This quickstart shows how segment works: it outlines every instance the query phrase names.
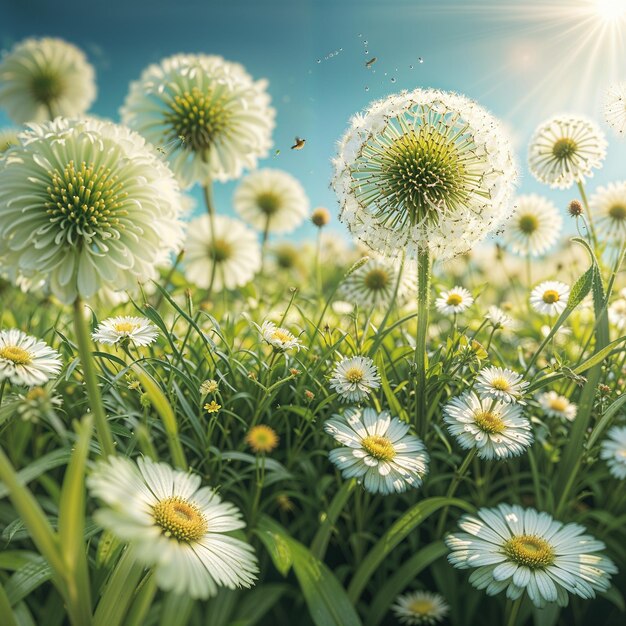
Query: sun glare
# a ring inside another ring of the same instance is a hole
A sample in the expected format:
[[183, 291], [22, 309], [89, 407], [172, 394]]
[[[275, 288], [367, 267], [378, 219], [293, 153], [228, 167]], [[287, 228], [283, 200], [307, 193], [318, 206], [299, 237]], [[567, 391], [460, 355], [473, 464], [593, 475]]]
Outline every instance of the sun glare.
[[595, 0], [595, 7], [598, 14], [603, 20], [611, 22], [619, 20], [622, 18], [626, 17], [626, 0]]

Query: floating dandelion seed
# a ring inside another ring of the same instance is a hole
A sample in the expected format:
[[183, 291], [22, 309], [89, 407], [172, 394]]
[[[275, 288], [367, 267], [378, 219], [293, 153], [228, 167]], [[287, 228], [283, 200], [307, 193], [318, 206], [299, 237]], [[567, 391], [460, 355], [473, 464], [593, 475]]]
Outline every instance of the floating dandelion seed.
[[421, 65], [424, 61], [425, 60], [421, 57], [420, 56], [418, 60]]

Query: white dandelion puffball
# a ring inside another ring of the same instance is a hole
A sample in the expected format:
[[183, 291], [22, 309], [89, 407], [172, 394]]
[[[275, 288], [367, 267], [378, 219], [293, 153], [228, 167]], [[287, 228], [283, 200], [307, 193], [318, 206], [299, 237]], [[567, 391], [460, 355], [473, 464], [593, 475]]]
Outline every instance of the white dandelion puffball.
[[626, 82], [620, 82], [611, 85], [607, 91], [605, 98], [604, 111], [604, 116], [607, 123], [615, 132], [622, 136], [626, 129]]
[[8, 381], [16, 385], [32, 386], [42, 385], [59, 374], [62, 364], [60, 354], [45, 343], [16, 329], [0, 330], [0, 381]]
[[129, 316], [119, 316], [106, 319], [100, 323], [92, 335], [92, 339], [96, 342], [109, 345], [123, 344], [129, 342], [137, 346], [147, 346], [155, 342], [159, 333], [158, 328], [146, 318]]
[[516, 600], [526, 593], [535, 606], [543, 607], [548, 603], [568, 604], [569, 593], [588, 599], [594, 598], [597, 591], [607, 591], [610, 586], [610, 575], [618, 572], [611, 560], [599, 553], [606, 545], [586, 533], [583, 526], [574, 523], [564, 524], [555, 520], [547, 513], [512, 505], [500, 504], [496, 509], [478, 509], [476, 516], [464, 515], [458, 524], [462, 532], [449, 535], [444, 540], [451, 551], [448, 557], [449, 562], [458, 569], [476, 568], [469, 577], [470, 584], [479, 589], [485, 589], [488, 595], [495, 595], [503, 591], [510, 600]]
[[339, 399], [345, 402], [360, 402], [366, 399], [372, 391], [380, 387], [380, 376], [376, 366], [371, 358], [360, 356], [354, 357], [344, 357], [335, 366], [330, 382], [330, 387], [337, 392]]
[[272, 321], [265, 321], [259, 329], [262, 338], [267, 343], [277, 352], [285, 352], [294, 349], [297, 351], [302, 347], [301, 341], [285, 328], [277, 327]]
[[396, 303], [400, 306], [417, 293], [417, 284], [416, 278], [417, 270], [414, 262], [406, 261], [402, 269], [399, 263], [383, 258], [369, 258], [365, 263], [347, 276], [343, 281], [339, 290], [339, 295], [342, 300], [355, 304], [366, 310], [374, 308], [388, 308], [391, 304], [394, 294], [396, 294]]
[[614, 426], [607, 432], [607, 437], [602, 443], [600, 457], [607, 461], [610, 473], [616, 478], [622, 480], [626, 478], [626, 426]]
[[15, 123], [42, 122], [58, 116], [75, 117], [83, 115], [95, 100], [96, 90], [94, 70], [81, 50], [69, 43], [57, 38], [30, 39], [18, 43], [0, 59], [0, 108], [5, 109], [8, 115]]
[[117, 290], [129, 289], [155, 275], [155, 264], [165, 251], [176, 249], [182, 236], [182, 225], [178, 219], [181, 208], [178, 186], [171, 172], [139, 135], [122, 126], [91, 119], [77, 121], [58, 118], [52, 122], [34, 125], [19, 135], [20, 142], [0, 164], [0, 254], [6, 264], [25, 276], [44, 278], [52, 293], [64, 302], [69, 303], [78, 297], [92, 297], [102, 286], [114, 286]]
[[405, 624], [408, 626], [432, 626], [442, 621], [447, 615], [450, 609], [449, 605], [445, 602], [444, 598], [439, 594], [426, 591], [416, 591], [398, 596], [391, 609], [401, 624]]
[[537, 398], [538, 403], [546, 415], [550, 417], [563, 418], [571, 422], [576, 418], [577, 412], [577, 406], [569, 401], [566, 397], [561, 395], [554, 391], [541, 393]]
[[[213, 219], [215, 230], [213, 237], [211, 233], [211, 219], [207, 214], [189, 222], [185, 247], [185, 276], [192, 283], [201, 288], [208, 288], [213, 278], [213, 290], [218, 291], [240, 287], [248, 283], [261, 268], [261, 251], [256, 234], [245, 226], [241, 221], [223, 216], [215, 216]], [[212, 269], [215, 260], [215, 270]]]
[[274, 169], [261, 169], [246, 176], [238, 186], [234, 194], [233, 201], [234, 209], [241, 219], [258, 230], [273, 233], [283, 233], [290, 232], [303, 222], [309, 212], [309, 200], [300, 182], [286, 172]]
[[476, 379], [475, 386], [476, 391], [481, 398], [485, 398], [506, 403], [522, 403], [523, 394], [530, 383], [523, 380], [523, 376], [507, 368], [503, 368], [494, 366], [490, 366], [481, 369]]
[[154, 567], [157, 584], [162, 589], [203, 599], [216, 594], [219, 587], [235, 588], [252, 586], [258, 572], [257, 561], [251, 546], [226, 534], [245, 526], [237, 507], [225, 502], [209, 487], [201, 487], [198, 476], [175, 470], [166, 464], [140, 458], [136, 463], [123, 457], [109, 457], [106, 462], [100, 462], [86, 481], [92, 494], [106, 504], [93, 515], [97, 523], [131, 546], [135, 558], [149, 567]]
[[522, 414], [522, 408], [517, 404], [507, 403], [486, 398], [481, 399], [473, 392], [465, 392], [460, 396], [451, 399], [443, 408], [444, 420], [448, 427], [448, 431], [456, 438], [460, 446], [465, 449], [476, 449], [479, 457], [483, 459], [502, 459], [523, 454], [533, 441], [533, 436], [530, 422]]
[[275, 114], [270, 103], [266, 80], [254, 81], [241, 64], [227, 61], [219, 56], [179, 54], [162, 60], [160, 64], [147, 67], [138, 81], [131, 83], [129, 93], [121, 110], [122, 121], [145, 137], [164, 152], [173, 170], [185, 187], [197, 182], [203, 184], [211, 180], [225, 181], [240, 177], [245, 168], [254, 169], [259, 158], [267, 156], [270, 147]]
[[564, 189], [593, 176], [593, 170], [601, 167], [605, 158], [607, 142], [600, 128], [592, 121], [580, 116], [565, 115], [552, 118], [539, 126], [530, 142], [528, 158], [530, 171], [537, 180], [554, 188]]
[[390, 494], [396, 492], [403, 492], [410, 488], [416, 488], [420, 486], [427, 471], [429, 458], [421, 439], [409, 433], [409, 425], [396, 417], [392, 418], [388, 412], [379, 413], [370, 407], [363, 410], [352, 408], [346, 410], [343, 416], [336, 414], [324, 424], [324, 430], [338, 441], [343, 447], [332, 450], [329, 454], [330, 461], [341, 470], [343, 477], [347, 479], [355, 477], [362, 481], [366, 490], [372, 493]]
[[530, 304], [535, 311], [542, 314], [553, 315], [560, 315], [566, 308], [570, 293], [570, 289], [568, 285], [559, 281], [545, 281], [533, 289], [530, 295]]
[[536, 257], [544, 254], [555, 245], [559, 238], [563, 224], [563, 220], [556, 206], [545, 198], [536, 194], [518, 196], [515, 203], [517, 208], [514, 215], [507, 223], [503, 236], [507, 246], [514, 254]]
[[478, 104], [462, 96], [444, 91], [417, 89], [410, 92], [403, 92], [372, 103], [364, 114], [353, 117], [349, 128], [340, 142], [338, 155], [334, 161], [335, 171], [333, 185], [341, 205], [340, 219], [347, 225], [352, 234], [373, 249], [389, 256], [396, 256], [399, 249], [405, 248], [410, 259], [426, 247], [443, 260], [466, 252], [502, 223], [509, 213], [509, 201], [517, 176], [511, 146], [499, 122]]
[[626, 181], [621, 181], [597, 188], [589, 200], [589, 205], [595, 221], [598, 237], [602, 240], [617, 243], [626, 241]]
[[448, 315], [461, 313], [473, 304], [474, 298], [468, 290], [459, 286], [457, 286], [449, 290], [441, 292], [435, 303], [435, 307], [440, 313]]

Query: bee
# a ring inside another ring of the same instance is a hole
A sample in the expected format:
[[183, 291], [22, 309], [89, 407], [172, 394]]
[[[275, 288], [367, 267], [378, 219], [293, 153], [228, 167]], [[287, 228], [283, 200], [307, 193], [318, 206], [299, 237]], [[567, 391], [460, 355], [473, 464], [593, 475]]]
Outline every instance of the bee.
[[307, 139], [303, 139], [296, 136], [294, 145], [290, 147], [293, 150], [300, 150], [304, 147], [306, 140]]
[[372, 57], [372, 58], [367, 61], [366, 60], [365, 66], [366, 68], [370, 68], [377, 60], [377, 57]]

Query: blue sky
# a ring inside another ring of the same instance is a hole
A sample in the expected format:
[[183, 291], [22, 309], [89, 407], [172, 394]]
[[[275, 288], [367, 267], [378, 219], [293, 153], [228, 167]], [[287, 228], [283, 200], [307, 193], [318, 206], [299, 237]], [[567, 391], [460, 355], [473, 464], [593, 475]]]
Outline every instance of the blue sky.
[[[525, 146], [534, 128], [546, 117], [564, 111], [584, 113], [601, 122], [602, 91], [612, 80], [626, 78], [626, 56], [617, 26], [601, 21], [595, 10], [595, 0], [484, 0], [480, 2], [443, 0], [125, 0], [110, 0], [90, 3], [73, 0], [1, 0], [0, 47], [5, 48], [27, 36], [60, 36], [83, 48], [96, 68], [100, 93], [92, 112], [116, 120], [130, 81], [137, 78], [145, 66], [177, 52], [208, 52], [243, 63], [254, 77], [267, 77], [277, 116], [274, 153], [260, 165], [285, 169], [301, 179], [313, 206], [326, 205], [335, 213], [338, 206], [329, 185], [331, 174], [330, 158], [350, 116], [372, 100], [405, 88], [434, 87], [458, 91], [477, 100], [508, 123], [517, 143], [522, 172], [520, 192], [543, 192], [564, 210], [573, 192], [553, 192], [535, 182], [525, 171]], [[606, 167], [588, 184], [591, 190], [595, 185], [624, 177], [625, 146], [603, 125], [610, 142]], [[229, 213], [233, 184], [216, 188], [218, 211]], [[296, 134], [308, 139], [304, 151], [288, 150]], [[296, 239], [311, 234], [308, 225], [293, 233]], [[374, 55], [379, 60], [368, 70], [364, 62]], [[0, 126], [10, 124], [0, 111]], [[335, 220], [334, 230], [346, 232]]]

